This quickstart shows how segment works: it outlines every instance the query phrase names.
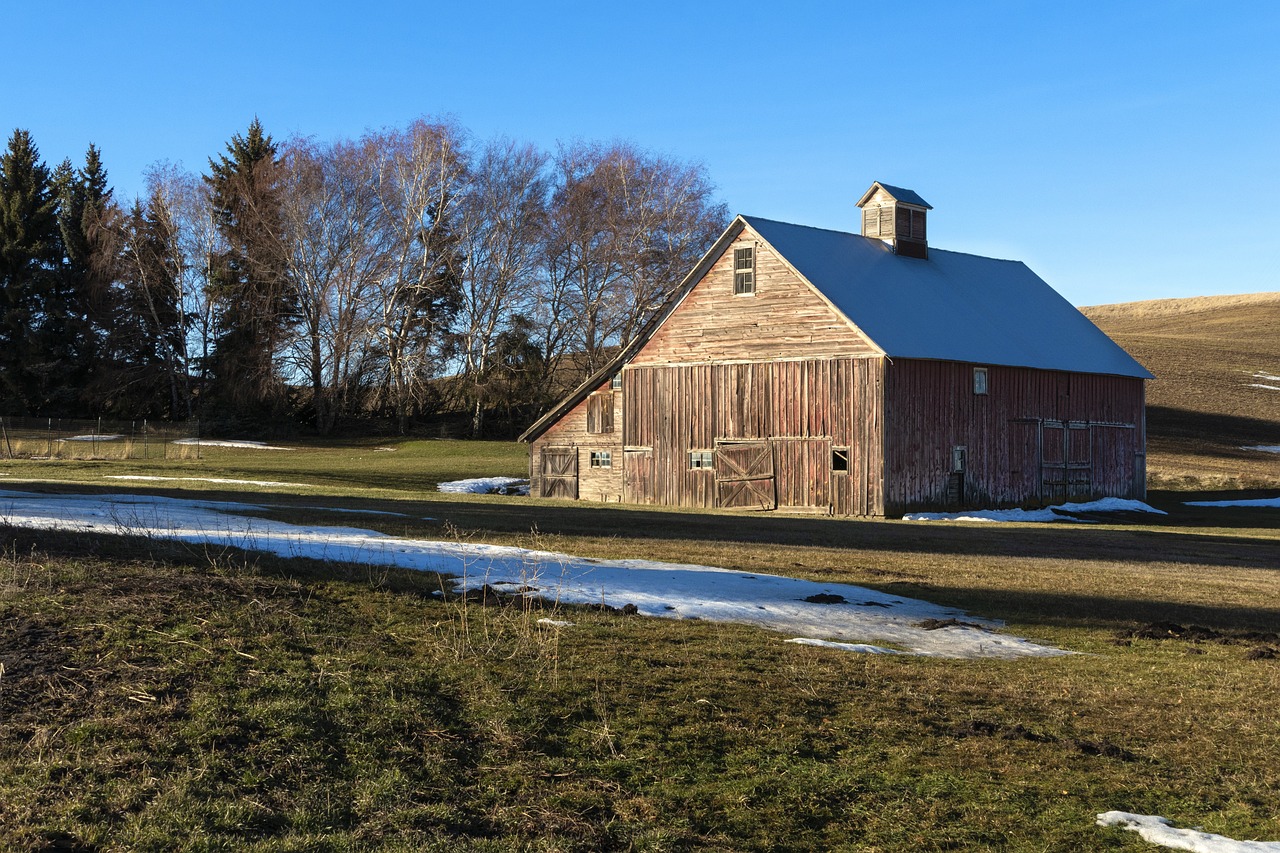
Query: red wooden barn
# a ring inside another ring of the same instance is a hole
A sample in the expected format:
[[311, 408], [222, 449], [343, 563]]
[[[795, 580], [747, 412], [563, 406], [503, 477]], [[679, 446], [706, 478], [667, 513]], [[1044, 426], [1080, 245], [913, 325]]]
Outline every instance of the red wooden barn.
[[1144, 382], [1150, 374], [1023, 263], [929, 248], [925, 220], [931, 207], [914, 192], [876, 182], [861, 199], [861, 236], [739, 215], [711, 248], [643, 333], [521, 436], [530, 443], [533, 495], [697, 507], [793, 508], [847, 515], [895, 516], [911, 510], [1029, 505], [1092, 497], [1145, 498]]

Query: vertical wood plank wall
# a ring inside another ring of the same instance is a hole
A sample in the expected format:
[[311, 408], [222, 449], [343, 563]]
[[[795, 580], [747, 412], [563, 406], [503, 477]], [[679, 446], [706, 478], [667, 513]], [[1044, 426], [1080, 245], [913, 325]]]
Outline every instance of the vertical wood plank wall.
[[1041, 421], [1100, 425], [1091, 429], [1092, 491], [1099, 496], [1145, 497], [1141, 466], [1146, 443], [1142, 379], [991, 366], [988, 375], [988, 394], [973, 394], [973, 364], [898, 359], [885, 368], [885, 508], [888, 514], [946, 506], [953, 447], [966, 447], [965, 502], [971, 505], [994, 506], [1036, 502], [1040, 486]]
[[[839, 359], [675, 366], [628, 366], [623, 375], [622, 441], [629, 450], [626, 460], [650, 467], [628, 480], [627, 502], [713, 507], [716, 502], [715, 471], [689, 468], [689, 450], [714, 450], [718, 442], [768, 439], [773, 442], [779, 505], [829, 507], [837, 514], [874, 515], [882, 514], [882, 358], [845, 358]], [[850, 448], [848, 472], [831, 472], [831, 447]]]
[[[597, 433], [588, 431], [588, 418], [593, 398], [590, 394], [532, 443], [530, 452], [531, 482], [531, 495], [541, 495], [542, 449], [546, 447], [572, 447], [578, 449], [579, 497], [585, 500], [608, 501], [621, 501], [623, 492], [622, 394], [612, 393], [613, 411], [611, 432]], [[611, 452], [612, 467], [608, 469], [593, 469], [589, 466], [591, 450], [606, 450]], [[607, 380], [593, 394], [608, 393], [609, 385]]]

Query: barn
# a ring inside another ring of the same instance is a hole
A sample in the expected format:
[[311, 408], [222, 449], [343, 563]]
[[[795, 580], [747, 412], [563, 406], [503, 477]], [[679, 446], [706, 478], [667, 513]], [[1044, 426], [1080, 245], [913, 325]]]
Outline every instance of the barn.
[[861, 234], [845, 233], [738, 215], [645, 329], [611, 361], [527, 430], [533, 495], [671, 506], [772, 509], [866, 516], [894, 516], [917, 510], [1040, 505], [1096, 497], [1145, 498], [1145, 382], [1151, 375], [1023, 263], [931, 248], [927, 240], [928, 202], [912, 191], [877, 182], [860, 198]]

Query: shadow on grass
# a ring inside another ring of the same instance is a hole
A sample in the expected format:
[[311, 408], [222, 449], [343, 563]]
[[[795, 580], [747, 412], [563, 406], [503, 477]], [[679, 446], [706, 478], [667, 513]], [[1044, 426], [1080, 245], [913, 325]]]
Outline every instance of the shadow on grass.
[[1249, 446], [1280, 441], [1280, 423], [1267, 419], [1201, 412], [1162, 406], [1147, 406], [1147, 432], [1153, 440], [1159, 438], [1190, 440], [1204, 448], [1213, 450], [1213, 455], [1244, 459], [1256, 458], [1247, 451], [1240, 449], [1241, 445]]
[[1225, 632], [1245, 630], [1280, 633], [1280, 608], [1222, 606], [1171, 602], [1132, 597], [1123, 590], [1117, 590], [1115, 595], [1094, 595], [995, 588], [951, 587], [922, 584], [901, 583], [878, 587], [887, 591], [961, 608], [972, 614], [1001, 619], [1013, 623], [1054, 627], [1122, 630], [1148, 624], [1169, 622], [1185, 625], [1201, 625]]

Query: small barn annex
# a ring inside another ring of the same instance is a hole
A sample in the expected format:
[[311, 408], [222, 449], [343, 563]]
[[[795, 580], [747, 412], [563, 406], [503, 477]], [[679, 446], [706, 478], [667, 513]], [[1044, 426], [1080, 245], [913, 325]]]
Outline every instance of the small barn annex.
[[862, 198], [861, 235], [738, 216], [642, 333], [603, 368], [529, 428], [520, 439], [530, 442], [532, 493], [539, 496], [697, 507], [789, 508], [846, 515], [895, 516], [913, 510], [1043, 504], [1090, 497], [1145, 498], [1145, 369], [1022, 263], [930, 248], [925, 223], [930, 206], [914, 192], [876, 182]]

